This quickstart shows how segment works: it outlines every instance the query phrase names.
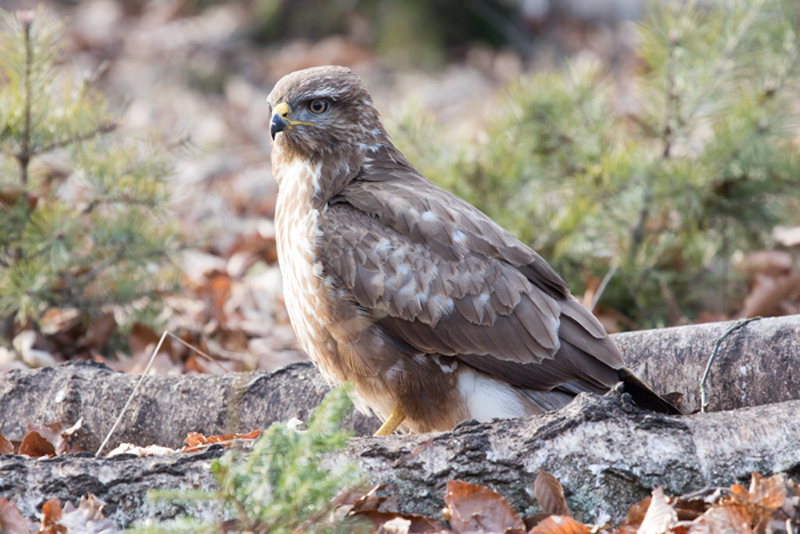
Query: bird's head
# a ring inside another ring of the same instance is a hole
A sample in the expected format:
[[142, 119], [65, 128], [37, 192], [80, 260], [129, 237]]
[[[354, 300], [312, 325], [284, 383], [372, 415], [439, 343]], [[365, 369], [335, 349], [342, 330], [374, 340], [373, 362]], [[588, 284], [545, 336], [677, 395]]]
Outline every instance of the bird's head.
[[348, 68], [337, 66], [325, 66], [306, 69], [286, 75], [276, 84], [267, 100], [272, 112], [270, 131], [276, 149], [286, 156], [298, 155], [306, 159], [316, 159], [329, 156], [346, 149], [369, 146], [385, 135], [377, 112], [362, 80]]

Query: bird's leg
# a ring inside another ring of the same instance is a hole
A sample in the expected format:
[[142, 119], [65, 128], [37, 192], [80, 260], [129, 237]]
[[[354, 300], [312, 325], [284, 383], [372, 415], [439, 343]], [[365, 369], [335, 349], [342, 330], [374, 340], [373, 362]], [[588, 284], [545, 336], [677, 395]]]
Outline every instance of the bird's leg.
[[395, 432], [405, 419], [406, 417], [404, 412], [400, 405], [398, 405], [389, 417], [374, 435], [375, 436], [388, 436]]

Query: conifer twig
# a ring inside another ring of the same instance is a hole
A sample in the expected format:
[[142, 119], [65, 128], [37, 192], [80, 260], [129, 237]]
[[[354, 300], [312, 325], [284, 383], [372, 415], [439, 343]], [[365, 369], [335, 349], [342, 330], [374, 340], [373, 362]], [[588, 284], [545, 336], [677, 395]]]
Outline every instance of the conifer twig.
[[31, 79], [33, 55], [31, 37], [31, 28], [33, 21], [34, 13], [29, 11], [25, 11], [17, 13], [17, 17], [22, 27], [25, 47], [25, 64], [23, 82], [23, 95], [24, 123], [22, 135], [22, 146], [16, 157], [21, 167], [21, 173], [20, 177], [23, 188], [22, 197], [23, 205], [27, 204], [27, 198], [28, 168], [30, 160], [31, 128], [31, 112], [32, 98]]
[[714, 92], [721, 82], [721, 74], [725, 69], [732, 55], [739, 45], [749, 29], [752, 25], [766, 0], [753, 0], [749, 10], [745, 17], [741, 20], [734, 33], [728, 41], [720, 57], [716, 62], [709, 78], [710, 83], [704, 86], [703, 90], [694, 101], [687, 116], [686, 114], [687, 119], [694, 115], [708, 96]]

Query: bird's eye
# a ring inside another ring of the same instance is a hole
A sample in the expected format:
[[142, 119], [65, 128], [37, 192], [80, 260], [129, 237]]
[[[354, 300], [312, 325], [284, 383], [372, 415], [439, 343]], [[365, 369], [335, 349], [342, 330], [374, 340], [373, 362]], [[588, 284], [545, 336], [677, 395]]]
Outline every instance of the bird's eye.
[[320, 114], [324, 112], [328, 109], [329, 105], [327, 101], [323, 99], [316, 99], [309, 102], [308, 108], [311, 112], [316, 114]]

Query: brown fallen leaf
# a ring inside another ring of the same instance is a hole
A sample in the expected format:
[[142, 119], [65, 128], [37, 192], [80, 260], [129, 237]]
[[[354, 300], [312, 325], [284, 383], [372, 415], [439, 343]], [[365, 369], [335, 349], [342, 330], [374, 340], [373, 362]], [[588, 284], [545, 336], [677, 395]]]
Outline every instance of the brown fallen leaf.
[[737, 315], [741, 317], [769, 316], [774, 314], [786, 296], [800, 286], [800, 271], [774, 277], [759, 273], [755, 275], [752, 288], [743, 303], [742, 308]]
[[214, 444], [220, 444], [224, 446], [229, 446], [238, 440], [254, 440], [260, 437], [262, 430], [254, 430], [246, 434], [231, 433], [222, 435], [217, 435], [206, 437], [199, 433], [190, 432], [185, 439], [187, 446], [182, 448], [179, 452], [194, 452], [202, 449]]
[[562, 486], [554, 476], [542, 470], [541, 469], [534, 482], [534, 490], [536, 498], [544, 513], [551, 515], [555, 515], [571, 517], [564, 495]]
[[4, 498], [0, 498], [0, 531], [4, 534], [30, 534], [33, 523], [24, 518], [18, 508], [11, 502]]
[[26, 434], [23, 439], [18, 454], [30, 456], [36, 458], [46, 456], [56, 456], [56, 450], [54, 445], [44, 438], [36, 431], [31, 431]]
[[705, 499], [699, 498], [693, 498], [686, 500], [678, 500], [673, 506], [678, 516], [678, 521], [693, 521], [705, 513], [710, 505]]
[[59, 438], [56, 444], [56, 451], [58, 455], [80, 452], [83, 450], [79, 445], [72, 443], [73, 437], [76, 432], [82, 428], [83, 420], [82, 416], [77, 422], [60, 433]]
[[750, 527], [750, 518], [743, 507], [734, 505], [714, 505], [704, 515], [697, 519], [689, 530], [689, 534], [751, 534], [752, 530]]
[[787, 496], [786, 482], [782, 474], [776, 474], [769, 478], [766, 478], [754, 471], [751, 476], [751, 483], [748, 496], [751, 501], [773, 512], [778, 510], [783, 506]]
[[637, 531], [640, 534], [661, 534], [668, 533], [678, 520], [677, 515], [673, 507], [669, 504], [669, 500], [664, 494], [662, 488], [658, 487], [652, 491], [652, 498], [642, 523]]
[[569, 516], [552, 515], [542, 521], [532, 529], [529, 534], [589, 534], [590, 530], [588, 526], [578, 522]]
[[409, 534], [411, 522], [400, 517], [395, 517], [379, 526], [375, 534]]
[[91, 322], [85, 334], [78, 341], [78, 347], [84, 350], [91, 350], [89, 349], [100, 350], [106, 344], [117, 327], [117, 323], [112, 312], [107, 312]]
[[373, 486], [368, 492], [362, 495], [351, 504], [351, 513], [369, 510], [376, 510], [380, 512], [393, 513], [399, 512], [396, 495], [391, 497], [378, 496], [377, 492], [387, 487], [386, 485], [382, 484]]
[[788, 253], [784, 251], [774, 250], [762, 250], [749, 253], [736, 265], [736, 269], [740, 272], [746, 275], [753, 276], [757, 274], [761, 274], [773, 277], [787, 274], [791, 269], [793, 261], [792, 256]]
[[453, 480], [447, 483], [445, 500], [446, 506], [443, 512], [443, 517], [450, 522], [451, 528], [458, 533], [480, 534], [484, 533], [501, 534], [524, 534], [525, 526], [521, 518], [502, 496], [486, 487]]
[[630, 507], [625, 517], [619, 526], [619, 530], [629, 531], [634, 532], [638, 530], [641, 525], [650, 506], [653, 497], [646, 497], [646, 498]]
[[[160, 340], [160, 336], [155, 333], [149, 326], [141, 323], [137, 323], [132, 326], [128, 341], [130, 350], [132, 355], [137, 356], [146, 353], [148, 357]], [[171, 354], [172, 350], [171, 342], [169, 337], [167, 337], [161, 347], [159, 353]]]
[[751, 476], [750, 490], [746, 490], [740, 485], [734, 484], [728, 497], [722, 498], [719, 505], [735, 508], [748, 517], [748, 527], [755, 532], [764, 532], [771, 521], [779, 518], [781, 523], [787, 518], [777, 516], [778, 511], [782, 509], [787, 499], [787, 484], [782, 474], [776, 474], [769, 478], [766, 478], [754, 471]]
[[42, 508], [42, 513], [41, 526], [39, 532], [41, 534], [67, 534], [67, 528], [59, 524], [63, 512], [59, 498], [54, 498], [47, 501]]
[[4, 455], [13, 454], [15, 449], [13, 443], [6, 438], [0, 433], [0, 455]]
[[356, 517], [370, 521], [379, 532], [383, 526], [396, 520], [402, 520], [398, 524], [405, 525], [406, 531], [410, 534], [432, 534], [447, 531], [443, 525], [438, 521], [418, 514], [405, 514], [394, 512], [383, 512], [376, 510], [361, 510], [347, 514], [352, 517]]

